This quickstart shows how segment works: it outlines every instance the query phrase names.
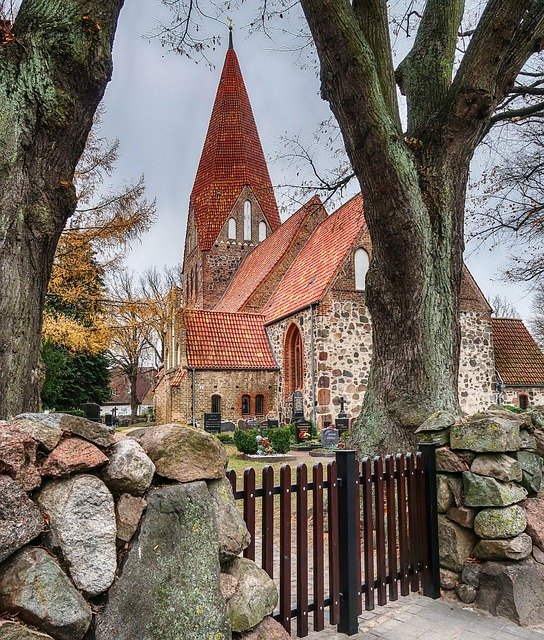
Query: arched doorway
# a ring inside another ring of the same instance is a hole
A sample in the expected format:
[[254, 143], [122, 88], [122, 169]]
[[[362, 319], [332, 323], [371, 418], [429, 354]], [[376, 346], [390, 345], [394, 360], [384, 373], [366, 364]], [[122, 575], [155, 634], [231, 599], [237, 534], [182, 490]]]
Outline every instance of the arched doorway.
[[303, 375], [304, 371], [303, 352], [303, 345], [301, 333], [299, 327], [293, 322], [286, 333], [284, 355], [284, 391], [286, 396], [290, 396], [297, 390], [301, 390], [303, 386]]

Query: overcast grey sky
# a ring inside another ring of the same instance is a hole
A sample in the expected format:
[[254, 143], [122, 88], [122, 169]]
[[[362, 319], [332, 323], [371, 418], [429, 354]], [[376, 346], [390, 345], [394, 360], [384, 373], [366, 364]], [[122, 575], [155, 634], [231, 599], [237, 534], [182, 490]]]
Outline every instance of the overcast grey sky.
[[[146, 41], [141, 36], [154, 28], [166, 15], [157, 0], [128, 0], [122, 12], [114, 48], [114, 73], [104, 100], [103, 134], [121, 140], [120, 156], [114, 181], [132, 180], [145, 173], [148, 195], [157, 199], [158, 220], [140, 244], [135, 244], [127, 259], [128, 267], [139, 272], [150, 266], [172, 265], [181, 260], [189, 199], [227, 46], [227, 28], [217, 24], [214, 31], [224, 33], [222, 44], [206, 55], [215, 66], [211, 71], [204, 63], [197, 64], [185, 57], [164, 52], [157, 41]], [[320, 123], [330, 117], [328, 106], [319, 96], [319, 83], [314, 70], [300, 67], [309, 60], [310, 52], [290, 51], [259, 33], [248, 33], [249, 8], [246, 4], [242, 12], [233, 12], [235, 46], [274, 185], [290, 183], [299, 178], [293, 170], [286, 176], [285, 163], [271, 160], [280, 156], [285, 146], [284, 137], [311, 140]], [[506, 284], [500, 281], [500, 272], [507, 259], [507, 247], [477, 250], [468, 245], [465, 260], [486, 296], [499, 293], [508, 297], [525, 320], [530, 316], [530, 294], [521, 284]], [[280, 197], [279, 204], [284, 206], [282, 220], [297, 207], [294, 203], [289, 207], [288, 199]], [[323, 166], [334, 161], [323, 149], [318, 159]], [[354, 184], [344, 198], [359, 189]], [[301, 175], [308, 175], [307, 167], [300, 166]], [[301, 25], [285, 23], [287, 27], [296, 29]]]

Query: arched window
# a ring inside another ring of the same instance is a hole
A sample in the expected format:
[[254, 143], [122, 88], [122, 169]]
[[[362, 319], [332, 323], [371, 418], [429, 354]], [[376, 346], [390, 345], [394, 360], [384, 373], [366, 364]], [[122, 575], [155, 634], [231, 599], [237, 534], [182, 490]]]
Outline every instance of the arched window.
[[252, 240], [252, 228], [251, 230], [252, 225], [251, 216], [251, 202], [247, 199], [244, 203], [244, 240]]
[[214, 413], [221, 413], [221, 396], [217, 394], [213, 394], [211, 398], [211, 412]]
[[365, 250], [360, 248], [355, 251], [354, 259], [355, 277], [355, 289], [360, 291], [365, 290], [365, 285], [366, 275], [368, 271], [369, 265], [369, 258], [368, 254]]
[[242, 406], [241, 404], [242, 411], [242, 415], [249, 415], [250, 413], [250, 396], [246, 394], [245, 393], [242, 397]]
[[520, 409], [526, 410], [528, 407], [528, 396], [525, 394], [519, 394], [519, 405]]
[[231, 240], [236, 240], [237, 234], [236, 226], [236, 222], [235, 218], [231, 217], [228, 221], [228, 239]]
[[266, 224], [263, 220], [259, 223], [259, 227], [258, 236], [259, 242], [261, 242], [265, 240], [267, 236], [267, 229]]
[[303, 346], [301, 333], [297, 325], [294, 322], [289, 328], [286, 335], [284, 358], [284, 370], [285, 382], [284, 386], [286, 395], [291, 395], [294, 391], [303, 389], [303, 374], [304, 370], [303, 361]]
[[264, 397], [262, 394], [258, 394], [255, 398], [255, 414], [256, 416], [260, 416], [264, 415]]

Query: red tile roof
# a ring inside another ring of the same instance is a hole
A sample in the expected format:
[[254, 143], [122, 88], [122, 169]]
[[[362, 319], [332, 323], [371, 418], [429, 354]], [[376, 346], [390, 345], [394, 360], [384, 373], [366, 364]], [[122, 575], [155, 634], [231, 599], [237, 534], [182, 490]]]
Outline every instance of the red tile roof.
[[279, 367], [274, 359], [265, 331], [263, 316], [256, 314], [235, 313], [201, 310], [188, 310], [185, 315], [187, 342], [187, 354], [188, 366], [200, 369], [240, 369], [275, 370]]
[[282, 280], [263, 311], [267, 324], [289, 315], [322, 299], [348, 252], [365, 224], [363, 212], [363, 203], [361, 194], [357, 194], [319, 225]]
[[493, 339], [495, 355], [495, 364], [498, 371], [505, 384], [512, 385], [544, 385], [544, 355], [522, 321], [518, 319], [504, 318], [492, 318]]
[[215, 308], [216, 310], [234, 312], [239, 311], [257, 289], [265, 280], [290, 248], [297, 237], [297, 233], [305, 220], [318, 209], [324, 209], [319, 196], [315, 196], [291, 216], [277, 229], [261, 243], [247, 256], [238, 270], [228, 289], [219, 303]]
[[490, 306], [477, 283], [465, 264], [463, 266], [460, 291], [460, 309], [464, 311], [484, 311], [491, 312], [492, 310]]
[[250, 103], [236, 55], [233, 49], [228, 49], [208, 129], [189, 204], [194, 211], [198, 245], [201, 250], [206, 251], [210, 249], [240, 193], [246, 185], [250, 185], [273, 231], [281, 225], [276, 201]]
[[174, 387], [179, 387], [183, 381], [186, 375], [186, 370], [183, 369], [179, 369], [175, 374], [171, 382], [171, 386]]

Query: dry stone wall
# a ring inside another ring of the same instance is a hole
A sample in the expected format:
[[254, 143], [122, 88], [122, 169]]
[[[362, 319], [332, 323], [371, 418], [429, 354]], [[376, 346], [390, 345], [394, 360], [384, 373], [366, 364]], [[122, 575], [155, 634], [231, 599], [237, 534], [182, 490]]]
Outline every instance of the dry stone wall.
[[496, 408], [476, 414], [464, 420], [457, 420], [445, 413], [434, 414], [418, 429], [421, 440], [440, 444], [437, 450], [439, 533], [442, 588], [466, 603], [484, 609], [495, 615], [505, 616], [526, 627], [544, 622], [544, 496], [542, 492], [543, 462], [541, 444], [544, 440], [544, 408], [518, 414]]
[[186, 640], [224, 640], [247, 637], [288, 639], [288, 635], [270, 618], [279, 598], [273, 580], [253, 562], [238, 557], [251, 539], [235, 503], [229, 481], [225, 478], [226, 452], [218, 439], [203, 431], [173, 424], [147, 428], [139, 438], [115, 436], [99, 424], [63, 414], [26, 414], [0, 425], [0, 637], [51, 640], [166, 640], [177, 637]]

